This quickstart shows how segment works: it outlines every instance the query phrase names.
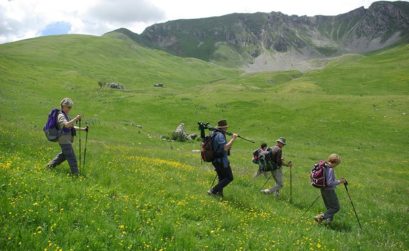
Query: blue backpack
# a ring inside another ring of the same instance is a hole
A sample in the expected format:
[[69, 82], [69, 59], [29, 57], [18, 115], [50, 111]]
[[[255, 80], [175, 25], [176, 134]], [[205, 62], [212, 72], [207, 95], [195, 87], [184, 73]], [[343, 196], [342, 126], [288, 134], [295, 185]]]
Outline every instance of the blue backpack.
[[60, 111], [61, 110], [54, 108], [56, 109], [52, 109], [48, 116], [48, 119], [43, 129], [44, 132], [46, 137], [49, 141], [56, 142], [61, 134], [61, 130], [59, 129], [58, 122], [58, 115]]

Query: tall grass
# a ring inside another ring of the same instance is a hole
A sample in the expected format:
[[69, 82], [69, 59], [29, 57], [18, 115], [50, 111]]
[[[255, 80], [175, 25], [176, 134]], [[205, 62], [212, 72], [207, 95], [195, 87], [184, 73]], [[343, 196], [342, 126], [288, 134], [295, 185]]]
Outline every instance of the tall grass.
[[[24, 41], [0, 46], [0, 244], [1, 250], [84, 250], [241, 250], [408, 250], [408, 154], [409, 104], [408, 45], [363, 56], [348, 58], [334, 62], [322, 70], [303, 74], [298, 72], [265, 73], [248, 75], [192, 59], [184, 59], [141, 47], [129, 41], [106, 37], [74, 36], [57, 36]], [[235, 180], [225, 189], [225, 198], [220, 201], [207, 197], [206, 192], [214, 176], [211, 165], [200, 163], [200, 157], [191, 151], [199, 147], [198, 142], [180, 143], [160, 140], [160, 135], [167, 135], [181, 122], [185, 122], [189, 131], [197, 132], [197, 121], [215, 122], [221, 118], [227, 118], [231, 129], [260, 143], [265, 141], [272, 145], [278, 136], [286, 136], [288, 144], [284, 149], [285, 158], [293, 161], [293, 204], [289, 203], [288, 169], [284, 169], [285, 183], [281, 197], [276, 199], [258, 192], [265, 179], [251, 179], [257, 167], [251, 163], [251, 152], [258, 146], [237, 140], [231, 158]], [[80, 112], [90, 126], [87, 164], [79, 178], [71, 177], [66, 163], [51, 171], [43, 167], [58, 151], [58, 145], [46, 141], [41, 129], [51, 108], [57, 106], [60, 99], [66, 96], [74, 98], [73, 115]], [[308, 173], [312, 164], [333, 152], [340, 153], [344, 162], [336, 169], [337, 177], [346, 177], [350, 183], [350, 191], [365, 230], [359, 230], [347, 197], [342, 187], [337, 190], [342, 208], [331, 227], [317, 226], [311, 218], [325, 208], [320, 200], [309, 212], [304, 212], [320, 191], [309, 186]], [[124, 91], [99, 89], [99, 80], [120, 82], [126, 86]], [[165, 83], [165, 88], [153, 88], [155, 82]]]

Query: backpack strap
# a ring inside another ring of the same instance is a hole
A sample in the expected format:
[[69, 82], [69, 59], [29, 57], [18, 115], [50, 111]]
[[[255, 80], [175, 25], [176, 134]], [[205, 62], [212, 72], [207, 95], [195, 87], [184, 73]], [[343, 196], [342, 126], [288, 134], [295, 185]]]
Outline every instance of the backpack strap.
[[324, 184], [324, 188], [327, 187], [327, 182], [326, 171], [328, 167], [327, 166], [327, 162], [323, 160], [321, 160], [319, 164], [321, 167], [322, 165], [323, 170]]

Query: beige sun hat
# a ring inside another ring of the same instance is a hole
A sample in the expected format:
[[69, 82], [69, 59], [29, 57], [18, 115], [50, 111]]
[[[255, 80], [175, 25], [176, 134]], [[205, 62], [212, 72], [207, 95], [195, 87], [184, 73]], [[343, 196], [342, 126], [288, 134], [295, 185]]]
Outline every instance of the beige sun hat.
[[74, 103], [71, 98], [65, 97], [67, 98], [63, 98], [60, 103], [61, 106], [64, 106], [62, 105], [71, 107], [75, 104]]
[[278, 142], [284, 145], [286, 145], [286, 139], [284, 137], [281, 137], [275, 141]]

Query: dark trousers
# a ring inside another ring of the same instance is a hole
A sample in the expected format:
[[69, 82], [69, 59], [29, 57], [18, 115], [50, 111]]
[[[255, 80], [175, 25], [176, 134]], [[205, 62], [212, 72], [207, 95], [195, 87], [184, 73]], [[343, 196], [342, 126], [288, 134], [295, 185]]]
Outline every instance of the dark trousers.
[[218, 176], [218, 184], [212, 188], [212, 192], [216, 194], [219, 193], [219, 194], [223, 194], [223, 190], [229, 183], [233, 181], [233, 176], [232, 171], [230, 165], [229, 165], [226, 167], [224, 167], [223, 163], [215, 162], [214, 161], [213, 165]]
[[335, 190], [329, 190], [321, 189], [321, 193], [325, 206], [327, 210], [324, 214], [324, 219], [327, 219], [332, 220], [335, 214], [336, 213], [340, 210], [340, 206], [339, 203]]
[[72, 174], [78, 175], [78, 166], [77, 161], [74, 150], [72, 146], [72, 144], [60, 144], [61, 149], [62, 151], [58, 154], [55, 157], [49, 164], [50, 167], [55, 167], [67, 160], [71, 170]]

